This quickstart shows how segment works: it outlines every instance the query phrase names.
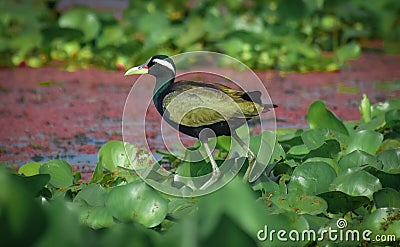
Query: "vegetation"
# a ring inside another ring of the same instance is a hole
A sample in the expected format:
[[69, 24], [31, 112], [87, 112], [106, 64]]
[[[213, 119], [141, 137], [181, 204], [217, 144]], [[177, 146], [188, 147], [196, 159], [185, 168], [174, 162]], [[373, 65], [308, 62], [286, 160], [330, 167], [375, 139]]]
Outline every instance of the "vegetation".
[[[108, 142], [98, 152], [99, 161], [90, 183], [80, 181], [80, 172], [73, 173], [69, 164], [61, 160], [25, 163], [16, 174], [2, 165], [0, 175], [0, 226], [1, 241], [9, 246], [154, 246], [194, 246], [198, 245], [261, 246], [282, 246], [277, 239], [257, 240], [257, 232], [267, 225], [268, 229], [299, 230], [322, 230], [331, 227], [337, 230], [336, 221], [343, 218], [347, 221], [347, 229], [372, 231], [371, 240], [377, 235], [396, 235], [397, 245], [400, 238], [400, 98], [373, 105], [365, 95], [360, 103], [360, 122], [341, 122], [320, 100], [310, 104], [307, 115], [310, 129], [279, 130], [276, 149], [269, 163], [272, 175], [277, 176], [275, 180], [265, 174], [252, 184], [243, 183], [240, 178], [236, 178], [223, 188], [206, 196], [194, 198], [180, 198], [162, 194], [150, 187], [139, 178], [133, 170], [126, 168], [127, 159], [123, 142], [115, 141]], [[369, 243], [361, 240], [349, 242], [329, 241], [326, 235], [323, 240], [291, 242], [291, 246], [322, 246], [334, 244], [349, 246], [371, 246], [378, 243]], [[168, 153], [161, 159], [172, 159]], [[258, 136], [252, 136], [252, 143]]]
[[398, 42], [400, 37], [400, 2], [395, 0], [368, 1], [360, 0], [349, 1], [343, 0], [309, 0], [301, 1], [279, 0], [257, 1], [224, 0], [188, 1], [184, 0], [164, 1], [159, 0], [142, 2], [131, 0], [128, 8], [124, 10], [122, 19], [118, 20], [109, 12], [101, 12], [82, 7], [75, 7], [63, 13], [56, 11], [56, 0], [24, 0], [18, 1], [6, 0], [0, 2], [0, 46], [1, 66], [16, 66], [25, 64], [35, 67], [60, 61], [70, 70], [91, 65], [112, 69], [122, 66], [130, 67], [143, 61], [154, 54], [163, 54], [171, 55], [196, 50], [218, 51], [234, 57], [255, 69], [274, 69], [296, 71], [310, 71], [317, 70], [330, 71], [339, 69], [349, 59], [358, 57], [361, 52], [360, 42], [368, 40], [384, 41], [384, 52], [399, 54]]

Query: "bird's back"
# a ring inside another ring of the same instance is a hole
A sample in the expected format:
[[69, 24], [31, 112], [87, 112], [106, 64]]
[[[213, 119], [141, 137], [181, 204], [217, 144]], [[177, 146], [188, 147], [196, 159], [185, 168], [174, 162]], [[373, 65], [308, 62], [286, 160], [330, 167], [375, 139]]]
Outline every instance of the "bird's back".
[[232, 121], [236, 119], [248, 119], [257, 116], [264, 108], [260, 100], [261, 93], [257, 91], [251, 92], [245, 92], [236, 90], [220, 84], [210, 84], [193, 81], [180, 81], [172, 84], [162, 99], [162, 103], [165, 116], [178, 124], [190, 127], [196, 127], [209, 125], [225, 121]]

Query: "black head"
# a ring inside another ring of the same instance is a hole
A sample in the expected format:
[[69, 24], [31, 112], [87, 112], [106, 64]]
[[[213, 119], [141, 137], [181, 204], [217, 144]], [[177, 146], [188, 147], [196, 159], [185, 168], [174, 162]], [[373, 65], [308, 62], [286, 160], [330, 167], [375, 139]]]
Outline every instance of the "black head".
[[174, 63], [172, 59], [165, 55], [155, 55], [150, 58], [142, 65], [130, 69], [124, 74], [126, 75], [137, 74], [145, 74], [147, 73], [152, 75], [156, 77], [175, 77], [176, 72], [176, 68]]

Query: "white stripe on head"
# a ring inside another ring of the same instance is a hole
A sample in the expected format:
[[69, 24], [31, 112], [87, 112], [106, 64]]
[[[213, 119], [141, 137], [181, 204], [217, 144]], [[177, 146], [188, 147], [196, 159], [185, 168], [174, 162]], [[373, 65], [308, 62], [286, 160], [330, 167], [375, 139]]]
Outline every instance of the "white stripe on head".
[[169, 62], [165, 60], [159, 59], [156, 59], [152, 60], [156, 63], [157, 63], [163, 66], [168, 68], [169, 69], [175, 74], [175, 70], [173, 65]]

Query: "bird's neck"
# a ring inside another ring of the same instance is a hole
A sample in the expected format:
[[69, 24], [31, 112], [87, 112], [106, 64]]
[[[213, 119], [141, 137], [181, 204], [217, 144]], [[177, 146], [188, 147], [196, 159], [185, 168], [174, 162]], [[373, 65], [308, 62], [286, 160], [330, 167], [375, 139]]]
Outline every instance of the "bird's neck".
[[153, 101], [159, 113], [162, 115], [164, 111], [162, 101], [165, 96], [167, 92], [169, 87], [171, 87], [174, 82], [175, 77], [173, 76], [170, 76], [166, 77], [156, 77], [156, 84], [153, 93]]

